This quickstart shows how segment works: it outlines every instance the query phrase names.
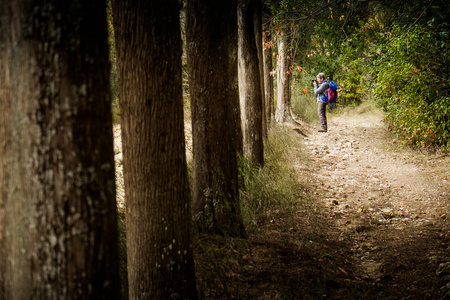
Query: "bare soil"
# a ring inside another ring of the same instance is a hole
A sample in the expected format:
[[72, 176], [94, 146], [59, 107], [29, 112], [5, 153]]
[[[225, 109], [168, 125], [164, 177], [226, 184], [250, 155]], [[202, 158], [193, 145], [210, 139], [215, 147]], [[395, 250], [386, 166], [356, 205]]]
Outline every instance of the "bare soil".
[[304, 140], [314, 162], [313, 167], [299, 171], [301, 175], [311, 179], [311, 186], [317, 202], [324, 208], [322, 213], [324, 218], [328, 219], [329, 232], [334, 239], [346, 241], [346, 251], [351, 264], [351, 272], [356, 280], [360, 280], [376, 288], [361, 299], [449, 299], [449, 281], [447, 265], [450, 260], [450, 161], [449, 155], [422, 153], [402, 147], [385, 129], [381, 121], [381, 114], [351, 115], [347, 114], [331, 118], [328, 133], [319, 133], [313, 129], [308, 131]]

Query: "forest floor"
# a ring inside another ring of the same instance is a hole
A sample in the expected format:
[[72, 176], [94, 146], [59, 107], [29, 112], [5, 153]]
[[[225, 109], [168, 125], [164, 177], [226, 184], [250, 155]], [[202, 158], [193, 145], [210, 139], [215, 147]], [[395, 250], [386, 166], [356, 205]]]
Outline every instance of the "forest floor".
[[[335, 291], [329, 294], [341, 298], [384, 299], [450, 299], [450, 276], [450, 156], [442, 154], [421, 153], [404, 147], [386, 130], [381, 121], [381, 114], [372, 112], [359, 115], [353, 113], [330, 117], [328, 133], [320, 133], [313, 129], [308, 130], [303, 138], [312, 162], [307, 168], [299, 168], [300, 177], [309, 178], [315, 201], [322, 208], [321, 219], [327, 226], [328, 239], [342, 243], [342, 247], [337, 243], [328, 258], [335, 263], [342, 276], [334, 279]], [[352, 284], [355, 289], [353, 296], [348, 289]], [[327, 247], [334, 247], [331, 242]]]
[[[211, 237], [199, 237], [194, 245], [200, 299], [450, 299], [450, 158], [448, 154], [433, 154], [414, 151], [403, 146], [387, 131], [381, 121], [381, 115], [375, 111], [361, 114], [349, 113], [329, 116], [329, 129], [327, 133], [320, 133], [311, 125], [301, 122], [292, 125], [292, 134], [301, 140], [302, 150], [306, 155], [305, 159], [297, 162], [295, 169], [308, 201], [298, 207], [292, 216], [276, 218], [259, 225], [256, 231], [249, 233], [248, 239], [227, 239]], [[119, 204], [122, 196], [118, 193]], [[116, 152], [116, 159], [121, 153]]]
[[277, 218], [258, 224], [258, 229], [250, 234], [246, 241], [204, 238], [201, 243], [210, 243], [210, 247], [196, 246], [196, 262], [198, 269], [199, 292], [202, 299], [422, 299], [450, 299], [450, 158], [448, 154], [436, 154], [414, 151], [401, 145], [385, 128], [381, 121], [381, 114], [371, 111], [361, 114], [349, 113], [329, 116], [329, 130], [326, 134], [317, 132], [317, 128], [302, 122], [292, 126], [292, 133], [302, 140], [302, 149], [307, 155], [295, 166], [299, 183], [303, 187], [307, 201], [299, 205], [293, 217]]

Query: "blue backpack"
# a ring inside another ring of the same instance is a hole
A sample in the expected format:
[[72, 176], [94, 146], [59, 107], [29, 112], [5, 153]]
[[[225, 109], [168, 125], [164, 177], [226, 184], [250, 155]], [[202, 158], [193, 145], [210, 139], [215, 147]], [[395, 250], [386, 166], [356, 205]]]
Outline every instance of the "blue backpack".
[[329, 103], [331, 108], [333, 109], [335, 107], [337, 99], [337, 85], [335, 82], [329, 81], [329, 87], [327, 91], [328, 93], [328, 103]]

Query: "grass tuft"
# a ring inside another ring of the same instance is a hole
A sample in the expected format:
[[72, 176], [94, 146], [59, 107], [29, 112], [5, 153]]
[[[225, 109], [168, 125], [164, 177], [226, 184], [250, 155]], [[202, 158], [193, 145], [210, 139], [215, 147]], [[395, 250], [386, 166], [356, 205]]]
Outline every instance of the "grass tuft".
[[249, 230], [255, 229], [261, 224], [282, 216], [290, 218], [294, 215], [295, 209], [304, 194], [302, 187], [299, 182], [295, 167], [299, 160], [302, 152], [298, 139], [292, 133], [292, 129], [280, 126], [275, 126], [270, 129], [269, 138], [265, 143], [265, 165], [262, 169], [254, 167], [245, 159], [241, 157], [240, 164], [240, 173], [242, 186], [241, 191], [241, 204], [243, 217], [245, 226]]
[[318, 120], [317, 108], [317, 104], [313, 90], [313, 87], [310, 82], [302, 84], [296, 81], [293, 85], [293, 90], [291, 102], [292, 107], [292, 111], [299, 117], [306, 122], [310, 124]]

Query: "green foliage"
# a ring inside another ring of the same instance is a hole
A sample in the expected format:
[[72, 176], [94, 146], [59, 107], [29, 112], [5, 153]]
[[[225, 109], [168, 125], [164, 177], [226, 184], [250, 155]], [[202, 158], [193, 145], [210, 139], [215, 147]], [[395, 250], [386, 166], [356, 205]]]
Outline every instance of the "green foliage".
[[450, 141], [449, 137], [450, 127], [450, 105], [448, 72], [449, 58], [449, 49], [446, 43], [448, 32], [442, 30], [431, 20], [426, 26], [416, 25], [407, 30], [403, 27], [395, 27], [392, 33], [395, 38], [390, 38], [384, 49], [385, 53], [378, 61], [374, 95], [386, 113], [386, 121], [392, 130], [411, 145], [423, 147], [435, 146], [450, 150]]
[[[307, 65], [310, 72], [316, 75], [321, 72], [325, 73], [332, 78], [341, 65], [339, 59], [339, 55], [337, 52], [338, 48], [331, 42], [327, 39], [327, 35], [324, 34], [311, 36], [311, 48], [306, 58], [305, 65]], [[316, 29], [321, 31], [323, 33], [324, 31], [321, 27]], [[328, 25], [323, 25], [323, 27], [329, 29]]]
[[383, 29], [384, 25], [376, 16], [373, 18], [368, 18], [364, 21], [360, 21], [358, 25], [359, 30], [350, 34], [348, 39], [341, 44], [341, 52], [340, 61], [341, 67], [336, 76], [336, 80], [339, 86], [339, 103], [345, 106], [349, 106], [359, 105], [362, 101], [370, 92], [370, 86], [371, 78], [369, 70], [371, 69], [373, 60], [377, 52], [377, 41], [380, 37], [380, 33]]
[[[316, 5], [310, 7], [310, 11], [321, 11], [309, 20], [314, 29], [307, 39], [302, 36], [294, 37], [298, 40], [306, 41], [300, 48], [294, 50], [296, 64], [301, 66], [303, 71], [295, 76], [302, 88], [294, 88], [293, 111], [307, 120], [309, 110], [306, 93], [301, 92], [310, 87], [307, 82], [318, 73], [323, 72], [332, 80], [338, 84], [338, 105], [353, 106], [360, 104], [364, 100], [371, 99], [372, 93], [385, 112], [387, 125], [409, 144], [425, 148], [438, 147], [445, 150], [450, 148], [449, 139], [449, 69], [448, 37], [449, 3], [443, 0], [406, 2], [398, 0], [384, 0], [375, 2], [356, 2], [349, 5], [336, 5], [318, 1]], [[329, 11], [320, 8], [327, 7]]]
[[363, 71], [361, 68], [361, 63], [359, 59], [352, 61], [347, 64], [343, 64], [342, 73], [339, 74], [336, 79], [339, 89], [338, 103], [345, 106], [351, 105], [360, 104], [364, 96], [367, 95], [368, 91]]
[[364, 49], [368, 43], [365, 39], [359, 39], [358, 33], [361, 31], [353, 29], [356, 26], [349, 27], [351, 17], [348, 2], [338, 6], [333, 5], [327, 6], [326, 2], [321, 4], [324, 9], [311, 24], [314, 24], [314, 32], [310, 35], [307, 43], [308, 47], [297, 53], [297, 61], [303, 68], [303, 73], [297, 78], [302, 82], [309, 80], [321, 72], [325, 73], [328, 79], [335, 81], [338, 85], [338, 101], [339, 105], [352, 105], [360, 103], [362, 99], [367, 93], [367, 72], [366, 59]]
[[241, 190], [241, 204], [243, 217], [246, 228], [250, 231], [255, 228], [258, 224], [267, 222], [274, 218], [281, 215], [286, 216], [292, 216], [294, 209], [298, 204], [304, 193], [302, 187], [299, 183], [294, 167], [301, 153], [297, 147], [299, 147], [298, 142], [293, 135], [291, 129], [278, 126], [272, 126], [268, 141], [265, 145], [265, 165], [263, 169], [257, 168], [253, 166], [245, 159], [241, 159], [240, 164], [240, 169], [241, 181], [244, 187]]

